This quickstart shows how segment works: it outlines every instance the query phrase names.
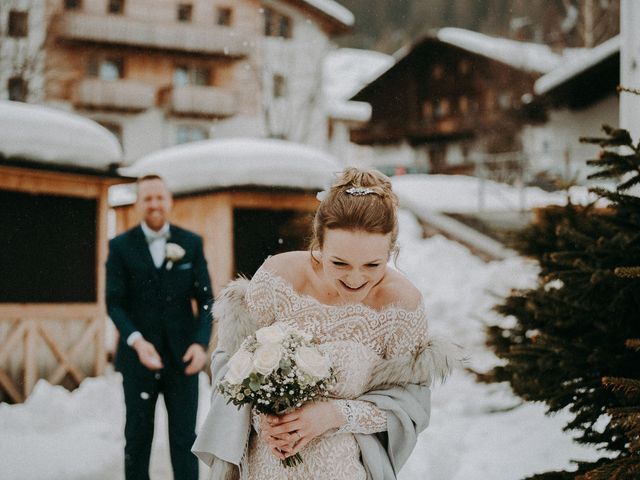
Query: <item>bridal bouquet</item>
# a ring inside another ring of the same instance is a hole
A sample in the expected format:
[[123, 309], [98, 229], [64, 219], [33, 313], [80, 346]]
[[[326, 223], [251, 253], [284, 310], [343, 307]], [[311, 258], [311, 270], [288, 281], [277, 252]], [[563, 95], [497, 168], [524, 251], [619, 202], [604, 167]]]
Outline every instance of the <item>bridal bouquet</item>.
[[[228, 372], [218, 385], [218, 389], [228, 400], [239, 408], [247, 403], [263, 414], [282, 415], [302, 406], [306, 402], [322, 399], [328, 395], [328, 390], [335, 380], [334, 374], [329, 358], [314, 345], [306, 334], [292, 329], [285, 329], [276, 324], [260, 329], [245, 339], [239, 349], [230, 359]], [[297, 454], [281, 461], [285, 467], [295, 466], [302, 462], [301, 456]]]

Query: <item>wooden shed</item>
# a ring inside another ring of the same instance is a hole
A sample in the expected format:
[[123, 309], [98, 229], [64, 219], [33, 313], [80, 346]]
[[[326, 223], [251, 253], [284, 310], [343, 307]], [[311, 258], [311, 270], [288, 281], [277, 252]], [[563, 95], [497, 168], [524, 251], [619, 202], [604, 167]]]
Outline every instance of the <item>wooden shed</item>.
[[86, 377], [103, 373], [106, 361], [105, 338], [104, 269], [107, 247], [108, 186], [127, 180], [115, 173], [115, 167], [121, 159], [121, 148], [113, 134], [94, 122], [78, 116], [44, 107], [5, 101], [0, 101], [0, 301], [0, 401], [21, 402], [29, 395], [38, 379], [43, 378], [52, 383], [74, 388]]
[[[341, 169], [334, 158], [314, 148], [282, 140], [247, 138], [234, 138], [196, 142], [165, 149], [143, 158], [122, 172], [129, 176], [139, 176], [153, 173], [161, 175], [166, 181], [174, 196], [174, 206], [170, 221], [203, 235], [205, 252], [215, 293], [238, 273], [251, 276], [268, 255], [290, 250], [305, 248], [309, 237], [313, 213], [318, 204], [316, 193], [330, 183], [332, 174]], [[117, 230], [121, 232], [137, 224], [139, 220], [132, 204], [136, 194], [130, 189], [127, 202], [127, 186], [113, 188], [112, 197], [126, 200], [120, 205], [115, 205]]]

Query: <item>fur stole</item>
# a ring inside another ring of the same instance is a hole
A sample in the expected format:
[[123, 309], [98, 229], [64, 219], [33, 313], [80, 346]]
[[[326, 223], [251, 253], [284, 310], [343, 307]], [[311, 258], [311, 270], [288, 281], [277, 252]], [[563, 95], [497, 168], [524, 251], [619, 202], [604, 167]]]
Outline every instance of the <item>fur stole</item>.
[[[431, 384], [436, 380], [444, 381], [451, 373], [453, 369], [464, 364], [464, 360], [461, 347], [442, 338], [430, 338], [426, 346], [420, 351], [413, 355], [407, 355], [386, 360], [381, 360], [375, 367], [366, 391], [387, 387], [392, 385], [417, 384]], [[213, 315], [218, 322], [218, 346], [230, 355], [238, 350], [243, 340], [256, 331], [256, 323], [249, 312], [245, 300], [245, 295], [249, 281], [245, 278], [240, 278], [229, 283], [214, 304]]]

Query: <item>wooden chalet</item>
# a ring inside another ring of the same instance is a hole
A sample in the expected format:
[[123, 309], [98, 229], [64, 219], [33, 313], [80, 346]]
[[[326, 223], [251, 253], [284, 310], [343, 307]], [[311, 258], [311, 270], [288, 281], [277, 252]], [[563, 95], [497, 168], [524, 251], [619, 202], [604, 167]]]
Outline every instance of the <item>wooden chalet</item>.
[[108, 186], [126, 181], [113, 169], [121, 159], [121, 149], [113, 134], [91, 121], [71, 114], [33, 105], [2, 101], [0, 107], [0, 273], [0, 402], [23, 402], [40, 379], [69, 388], [77, 387], [85, 377], [102, 374], [106, 364], [105, 333], [104, 268], [107, 251]]
[[[458, 42], [439, 36], [428, 36], [414, 45], [389, 69], [355, 95], [352, 100], [366, 102], [372, 105], [372, 118], [365, 126], [351, 130], [351, 140], [357, 144], [379, 146], [388, 150], [390, 146], [408, 144], [414, 149], [416, 168], [433, 173], [465, 173], [473, 171], [471, 152], [493, 153], [510, 152], [519, 149], [518, 130], [521, 122], [516, 109], [520, 104], [522, 96], [532, 92], [534, 83], [541, 73], [524, 62], [520, 64], [503, 60], [508, 56], [493, 55], [491, 48], [477, 49], [472, 42]], [[482, 37], [478, 43], [487, 43], [488, 37], [474, 32], [462, 31], [465, 35]], [[490, 39], [497, 42], [521, 43], [502, 39]], [[461, 29], [444, 29], [458, 33]]]

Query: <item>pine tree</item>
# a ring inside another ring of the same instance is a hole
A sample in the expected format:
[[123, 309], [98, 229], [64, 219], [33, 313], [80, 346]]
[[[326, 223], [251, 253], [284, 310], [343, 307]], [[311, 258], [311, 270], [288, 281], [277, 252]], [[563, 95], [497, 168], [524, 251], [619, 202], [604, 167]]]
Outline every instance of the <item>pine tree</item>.
[[[497, 381], [509, 381], [515, 393], [527, 400], [546, 402], [549, 413], [567, 408], [576, 416], [564, 427], [577, 433], [576, 441], [586, 444], [595, 444], [613, 454], [615, 461], [605, 457], [592, 464], [579, 464], [578, 472], [549, 472], [537, 475], [531, 479], [560, 480], [578, 478], [588, 480], [640, 478], [640, 457], [638, 451], [640, 428], [638, 397], [640, 386], [640, 358], [637, 340], [640, 336], [640, 198], [624, 193], [640, 183], [640, 144], [634, 145], [628, 131], [604, 126], [606, 137], [581, 139], [586, 142], [599, 144], [602, 148], [598, 159], [587, 161], [598, 170], [591, 178], [613, 179], [620, 182], [616, 191], [594, 190], [600, 197], [609, 201], [609, 205], [550, 207], [539, 212], [537, 221], [518, 236], [515, 247], [523, 253], [539, 260], [541, 271], [538, 288], [515, 292], [496, 308], [502, 315], [515, 317], [517, 323], [511, 328], [493, 327], [489, 329], [489, 343], [506, 364], [495, 368], [487, 377]], [[608, 413], [612, 419], [603, 429], [599, 420]]]

